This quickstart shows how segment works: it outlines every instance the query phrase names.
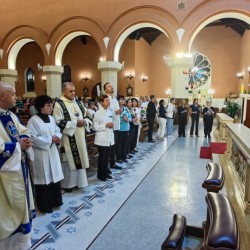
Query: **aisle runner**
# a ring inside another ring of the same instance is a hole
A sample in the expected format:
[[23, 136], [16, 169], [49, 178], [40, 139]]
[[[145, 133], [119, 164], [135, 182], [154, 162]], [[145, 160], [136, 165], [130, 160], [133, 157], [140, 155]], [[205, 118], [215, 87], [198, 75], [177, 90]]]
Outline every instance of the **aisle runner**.
[[145, 177], [175, 140], [175, 138], [170, 138], [167, 144], [165, 140], [154, 143], [144, 143], [140, 144], [140, 150], [127, 164], [123, 164], [123, 170], [117, 170], [113, 171], [114, 179], [105, 183], [100, 182], [96, 179], [96, 175], [89, 178], [89, 186], [82, 191], [78, 190], [71, 193], [64, 193], [63, 200], [64, 205], [59, 209], [50, 214], [40, 215], [34, 220], [33, 229], [32, 249], [47, 250], [78, 249], [86, 249], [111, 219], [131, 194]]

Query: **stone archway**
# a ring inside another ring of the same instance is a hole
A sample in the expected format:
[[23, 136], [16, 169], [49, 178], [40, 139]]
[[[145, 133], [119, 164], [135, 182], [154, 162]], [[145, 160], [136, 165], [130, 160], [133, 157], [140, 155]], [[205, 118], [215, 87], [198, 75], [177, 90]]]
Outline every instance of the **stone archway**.
[[62, 59], [63, 53], [66, 47], [70, 41], [79, 36], [83, 35], [87, 35], [92, 36], [89, 33], [81, 31], [76, 31], [67, 35], [62, 39], [57, 47], [56, 51], [55, 52], [55, 65], [58, 66], [62, 66]]
[[151, 23], [145, 22], [146, 23], [142, 22], [144, 23], [135, 24], [130, 27], [124, 31], [123, 32], [119, 37], [114, 47], [114, 61], [119, 61], [119, 55], [120, 49], [124, 41], [128, 36], [129, 34], [138, 29], [147, 27], [154, 28], [159, 30], [168, 37], [168, 36], [162, 28], [157, 25]]
[[208, 24], [216, 20], [226, 18], [233, 18], [241, 20], [246, 22], [250, 24], [250, 17], [246, 15], [240, 13], [232, 12], [226, 12], [222, 13], [216, 14], [208, 18], [197, 27], [196, 28], [192, 33], [189, 40], [188, 45], [188, 52], [190, 52], [192, 45], [193, 42], [198, 33]]

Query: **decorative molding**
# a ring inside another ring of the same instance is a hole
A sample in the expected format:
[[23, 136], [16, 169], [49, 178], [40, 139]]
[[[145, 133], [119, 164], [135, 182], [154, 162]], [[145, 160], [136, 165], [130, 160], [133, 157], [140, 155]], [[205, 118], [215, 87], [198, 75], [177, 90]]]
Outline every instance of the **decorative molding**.
[[48, 42], [45, 46], [47, 50], [48, 56], [50, 51], [51, 46], [50, 42], [49, 44]]
[[103, 39], [105, 46], [106, 50], [110, 39], [108, 38], [110, 37], [106, 37]]
[[179, 41], [180, 44], [182, 39], [182, 38], [185, 31], [185, 29], [181, 28], [180, 28], [177, 30], [176, 31]]
[[3, 49], [0, 49], [0, 56], [2, 61], [3, 53], [4, 52]]

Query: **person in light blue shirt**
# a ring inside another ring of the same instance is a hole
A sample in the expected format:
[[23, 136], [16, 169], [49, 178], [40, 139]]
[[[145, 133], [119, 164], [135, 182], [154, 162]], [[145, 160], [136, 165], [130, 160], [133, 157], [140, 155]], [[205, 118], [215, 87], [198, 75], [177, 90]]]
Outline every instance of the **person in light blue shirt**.
[[118, 99], [119, 105], [122, 110], [122, 112], [120, 115], [120, 128], [118, 134], [117, 150], [116, 151], [117, 161], [118, 163], [127, 162], [126, 157], [127, 159], [127, 147], [129, 136], [130, 124], [128, 123], [132, 121], [132, 117], [128, 109], [125, 105], [125, 101], [124, 96], [119, 96]]

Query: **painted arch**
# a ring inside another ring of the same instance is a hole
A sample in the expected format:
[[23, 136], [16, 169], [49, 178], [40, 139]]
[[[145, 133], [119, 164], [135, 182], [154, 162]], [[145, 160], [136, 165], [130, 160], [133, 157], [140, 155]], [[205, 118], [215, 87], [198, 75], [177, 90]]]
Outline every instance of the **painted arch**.
[[44, 33], [40, 30], [34, 27], [30, 26], [20, 26], [15, 28], [8, 32], [8, 33], [4, 38], [1, 44], [1, 48], [3, 51], [3, 63], [2, 67], [8, 68], [9, 69], [16, 70], [16, 59], [19, 52], [22, 47], [26, 44], [33, 41], [37, 43], [43, 53], [44, 58], [46, 58], [47, 52], [46, 47], [45, 47], [47, 39]]

